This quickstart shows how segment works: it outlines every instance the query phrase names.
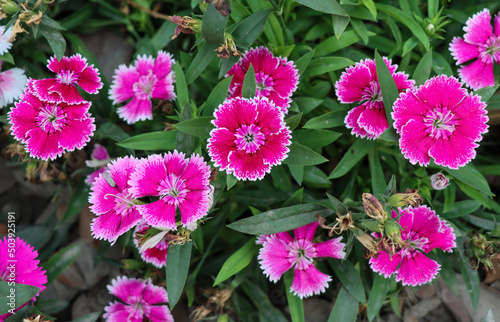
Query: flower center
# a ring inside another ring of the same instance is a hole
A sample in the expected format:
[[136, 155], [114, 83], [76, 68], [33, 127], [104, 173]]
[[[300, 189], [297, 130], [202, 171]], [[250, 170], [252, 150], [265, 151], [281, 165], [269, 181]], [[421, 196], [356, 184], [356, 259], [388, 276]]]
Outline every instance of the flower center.
[[492, 64], [494, 60], [499, 61], [500, 59], [500, 37], [495, 36], [491, 36], [486, 42], [486, 43], [479, 48], [481, 61], [488, 64]]
[[186, 181], [179, 178], [173, 174], [169, 174], [166, 179], [161, 182], [159, 186], [160, 192], [160, 198], [165, 200], [168, 203], [177, 206], [185, 199], [186, 195], [189, 191], [185, 182]]
[[362, 95], [362, 101], [368, 101], [369, 105], [369, 107], [374, 107], [381, 108], [382, 106], [383, 100], [382, 95], [378, 81], [374, 81], [376, 80], [370, 82], [369, 86], [364, 89]]
[[446, 107], [439, 107], [428, 113], [424, 118], [424, 124], [427, 125], [427, 133], [432, 137], [436, 139], [440, 139], [441, 138], [446, 139], [452, 134], [455, 129], [455, 127], [458, 123], [458, 118]]
[[125, 191], [121, 191], [116, 194], [117, 195], [110, 194], [106, 194], [104, 197], [106, 200], [109, 196], [114, 197], [114, 201], [115, 205], [114, 209], [116, 213], [122, 216], [126, 216], [131, 212], [132, 208], [132, 207], [136, 205], [135, 200], [130, 198], [132, 193], [128, 193], [125, 189]]
[[137, 82], [133, 84], [133, 90], [135, 94], [136, 97], [141, 100], [148, 100], [150, 97], [150, 93], [153, 91], [157, 81], [157, 77], [151, 72], [147, 75], [145, 75], [141, 76]]
[[412, 231], [409, 231], [405, 233], [402, 233], [402, 236], [406, 243], [405, 248], [403, 252], [408, 254], [414, 252], [412, 251], [418, 250], [426, 252], [429, 248], [429, 242], [428, 238], [424, 237], [420, 237], [417, 233]]
[[40, 112], [36, 118], [36, 121], [39, 127], [41, 127], [43, 131], [50, 134], [61, 129], [67, 123], [66, 116], [62, 108], [55, 104], [52, 105], [48, 104], [40, 108]]
[[289, 244], [289, 261], [295, 263], [298, 269], [305, 269], [312, 264], [313, 260], [316, 256], [316, 251], [311, 241], [304, 239], [295, 240]]
[[264, 144], [265, 140], [265, 135], [260, 131], [260, 127], [254, 124], [248, 125], [243, 125], [237, 130], [235, 134], [236, 138], [235, 142], [238, 149], [243, 150], [248, 153], [254, 153], [258, 150], [260, 146]]
[[57, 79], [59, 82], [60, 83], [67, 85], [69, 85], [78, 82], [79, 78], [78, 75], [75, 74], [74, 71], [63, 69], [57, 75]]
[[274, 80], [271, 76], [266, 74], [262, 71], [261, 71], [256, 74], [256, 96], [262, 96], [267, 97], [272, 92], [274, 84], [275, 84]]

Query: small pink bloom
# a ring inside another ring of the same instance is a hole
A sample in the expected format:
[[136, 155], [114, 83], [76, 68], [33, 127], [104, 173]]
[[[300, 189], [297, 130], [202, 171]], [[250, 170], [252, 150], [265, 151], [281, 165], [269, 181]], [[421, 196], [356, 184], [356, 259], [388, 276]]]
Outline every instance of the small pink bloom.
[[86, 166], [91, 167], [98, 168], [97, 170], [88, 175], [85, 181], [88, 185], [91, 185], [99, 175], [99, 174], [103, 173], [107, 170], [106, 166], [111, 160], [106, 148], [101, 145], [96, 143], [91, 156], [91, 160], [86, 160]]
[[273, 103], [266, 98], [255, 98], [251, 99], [241, 98], [227, 99], [214, 113], [216, 119], [211, 122], [217, 127], [210, 132], [211, 137], [208, 142], [207, 148], [215, 166], [220, 166], [220, 170], [225, 170], [240, 180], [253, 180], [262, 179], [266, 173], [270, 172], [272, 166], [280, 164], [286, 158], [289, 151], [288, 147], [291, 143], [290, 131], [283, 121], [284, 115]]
[[486, 133], [488, 128], [487, 122], [488, 118], [485, 103], [481, 101], [479, 96], [468, 93], [456, 78], [441, 75], [428, 80], [421, 86], [404, 93], [396, 100], [392, 114], [394, 121], [394, 127], [401, 136], [399, 142], [402, 153], [413, 164], [417, 163], [427, 167], [432, 157], [437, 164], [454, 169], [464, 166], [475, 157], [477, 144], [482, 138], [481, 134]]
[[168, 244], [163, 237], [155, 246], [142, 251], [139, 245], [141, 241], [137, 236], [142, 235], [151, 227], [146, 221], [141, 221], [137, 226], [134, 232], [134, 236], [133, 240], [135, 245], [138, 249], [141, 257], [145, 262], [150, 263], [159, 268], [165, 267], [167, 254]]
[[[376, 70], [376, 65], [373, 59], [365, 59], [348, 68], [342, 74], [339, 81], [335, 84], [336, 90], [336, 94], [340, 102], [346, 104], [360, 102], [358, 106], [349, 111], [345, 119], [346, 127], [353, 130], [350, 132], [358, 137], [370, 139], [377, 139], [388, 127], [382, 96]], [[392, 64], [390, 59], [383, 57], [384, 61], [389, 69], [399, 92], [412, 88], [415, 82], [407, 78], [410, 76], [402, 72], [396, 72], [398, 66]]]
[[156, 60], [149, 56], [139, 56], [136, 61], [135, 65], [127, 67], [121, 64], [115, 72], [109, 94], [110, 99], [112, 99], [114, 104], [121, 103], [130, 100], [127, 104], [118, 108], [118, 113], [120, 117], [130, 124], [135, 123], [140, 120], [148, 120], [152, 119], [152, 99], [167, 100], [172, 100], [177, 97], [174, 91], [173, 84], [175, 80], [175, 75], [172, 66], [175, 62], [172, 55], [163, 51], [159, 51]]
[[[9, 104], [18, 99], [23, 92], [27, 82], [27, 78], [23, 70], [19, 68], [14, 68], [7, 70], [0, 73], [0, 108], [2, 108]], [[0, 67], [2, 63], [0, 59]]]
[[103, 85], [99, 76], [99, 71], [92, 65], [89, 66], [86, 60], [80, 54], [76, 54], [70, 57], [63, 57], [60, 61], [55, 57], [49, 58], [47, 67], [56, 74], [56, 78], [48, 78], [35, 81], [33, 85], [34, 94], [42, 100], [54, 103], [65, 102], [69, 104], [78, 104], [85, 102], [77, 90], [76, 85], [80, 86], [85, 91], [92, 94], [97, 94]]
[[12, 43], [8, 41], [10, 38], [12, 34], [12, 27], [11, 27], [6, 30], [5, 31], [5, 26], [0, 26], [0, 55], [2, 55], [8, 52], [12, 46]]
[[287, 232], [269, 235], [259, 240], [263, 246], [260, 250], [258, 258], [262, 269], [272, 282], [279, 280], [284, 273], [293, 267], [294, 269], [294, 278], [290, 289], [293, 293], [301, 298], [307, 297], [324, 292], [327, 287], [331, 277], [317, 270], [313, 263], [313, 259], [321, 257], [328, 257], [341, 259], [345, 257], [345, 253], [343, 250], [345, 244], [340, 242], [342, 237], [332, 239], [319, 243], [314, 243], [313, 238], [317, 228], [319, 225], [317, 221], [293, 230], [294, 235], [293, 237]]
[[441, 173], [437, 173], [431, 176], [431, 186], [436, 190], [442, 190], [446, 188], [449, 184], [449, 179]]
[[[11, 282], [18, 284], [24, 284], [34, 286], [40, 288], [40, 291], [30, 301], [35, 301], [37, 296], [46, 288], [45, 285], [47, 281], [46, 271], [42, 269], [39, 264], [39, 260], [36, 260], [38, 253], [33, 247], [18, 237], [16, 239], [4, 237], [3, 239], [0, 239], [0, 281]], [[12, 315], [8, 313], [0, 316], [0, 322]], [[16, 311], [25, 305], [23, 305], [15, 310]]]
[[131, 174], [141, 162], [133, 157], [118, 158], [107, 166], [107, 171], [99, 175], [92, 185], [89, 200], [91, 204], [90, 209], [98, 216], [92, 220], [91, 229], [93, 236], [98, 239], [104, 239], [113, 243], [123, 234], [139, 223], [142, 218], [137, 207], [138, 201], [132, 195], [128, 181], [131, 177]]
[[130, 178], [131, 191], [136, 198], [149, 197], [158, 197], [158, 199], [148, 204], [137, 206], [140, 212], [149, 225], [159, 228], [177, 230], [176, 211], [179, 210], [183, 228], [206, 215], [209, 209], [210, 195], [211, 191], [209, 182], [210, 168], [201, 156], [193, 154], [188, 160], [183, 153], [175, 151], [162, 156], [157, 154], [151, 155], [138, 166]]
[[229, 94], [229, 98], [241, 97], [244, 78], [251, 64], [255, 70], [256, 84], [256, 97], [266, 97], [276, 105], [286, 115], [291, 101], [291, 96], [297, 87], [299, 79], [298, 71], [292, 61], [288, 61], [287, 58], [275, 57], [266, 47], [258, 47], [248, 50], [232, 68], [227, 72], [226, 77], [233, 76], [230, 86]]
[[465, 33], [464, 38], [454, 37], [450, 45], [450, 51], [456, 61], [457, 65], [473, 60], [469, 65], [461, 67], [458, 72], [462, 81], [473, 90], [488, 86], [491, 86], [495, 84], [493, 67], [495, 62], [500, 65], [500, 13], [495, 16], [494, 21], [494, 31], [491, 22], [491, 14], [487, 8], [468, 19], [464, 28]]
[[152, 284], [151, 279], [141, 280], [124, 276], [119, 276], [108, 285], [108, 289], [111, 294], [119, 298], [122, 302], [114, 301], [104, 308], [105, 312], [103, 316], [108, 322], [141, 322], [145, 321], [158, 322], [174, 322], [173, 318], [167, 305], [168, 301], [167, 291], [161, 287]]
[[15, 103], [15, 107], [8, 113], [10, 122], [12, 125], [11, 130], [15, 139], [20, 141], [26, 145], [26, 150], [34, 157], [45, 160], [54, 159], [60, 156], [65, 152], [83, 148], [90, 139], [95, 129], [94, 120], [88, 112], [91, 103], [86, 101], [76, 104], [70, 105], [65, 102], [53, 103], [41, 99], [34, 94], [32, 86], [34, 81], [30, 79], [27, 87], [25, 93], [21, 96], [20, 101]]
[[[410, 285], [414, 286], [424, 284], [431, 281], [438, 273], [440, 269], [440, 265], [433, 260], [423, 255], [437, 248], [450, 253], [455, 246], [456, 248], [455, 235], [452, 228], [448, 226], [446, 220], [441, 220], [435, 212], [426, 206], [410, 207], [403, 209], [399, 209], [400, 215], [398, 222], [402, 226], [401, 237], [403, 244], [397, 247], [394, 255], [391, 256], [383, 250], [379, 250], [378, 256], [370, 258], [370, 263], [372, 270], [387, 278], [394, 274], [396, 275], [396, 281], [402, 281], [404, 285]], [[392, 217], [397, 218], [397, 212], [392, 210]]]

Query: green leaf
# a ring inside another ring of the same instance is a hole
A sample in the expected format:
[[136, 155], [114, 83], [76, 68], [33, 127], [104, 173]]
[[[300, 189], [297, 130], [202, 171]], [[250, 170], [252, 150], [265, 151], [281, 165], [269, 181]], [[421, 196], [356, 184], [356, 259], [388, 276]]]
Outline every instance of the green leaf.
[[257, 38], [261, 35], [264, 29], [266, 23], [269, 16], [273, 10], [269, 9], [261, 10], [249, 16], [240, 22], [236, 27], [232, 33], [239, 48], [245, 49], [252, 45]]
[[326, 194], [332, 205], [334, 210], [339, 214], [342, 215], [346, 215], [348, 212], [348, 210], [344, 203], [343, 203], [339, 200], [333, 196], [328, 193], [326, 193]]
[[336, 298], [334, 306], [331, 312], [329, 317], [328, 322], [352, 322], [356, 321], [358, 311], [359, 307], [359, 303], [357, 299], [352, 296], [350, 292], [347, 291], [345, 287], [342, 287], [339, 292]]
[[393, 120], [391, 114], [393, 110], [393, 105], [399, 96], [399, 93], [393, 77], [382, 57], [375, 50], [375, 59], [376, 63], [377, 75], [379, 80], [380, 88], [383, 99], [384, 107], [386, 115], [387, 120], [390, 128], [392, 128]]
[[290, 308], [290, 314], [293, 322], [305, 322], [303, 301], [299, 297], [292, 294], [291, 291], [291, 287], [293, 280], [293, 275], [294, 275], [292, 270], [288, 270], [284, 275], [285, 292], [286, 294], [289, 310]]
[[243, 246], [231, 255], [224, 263], [217, 276], [213, 285], [214, 287], [239, 272], [250, 264], [250, 263], [255, 257], [259, 251], [260, 247], [255, 244], [255, 239], [253, 238]]
[[51, 283], [69, 266], [75, 261], [81, 251], [82, 245], [81, 243], [77, 243], [68, 246], [62, 249], [51, 257], [51, 258], [41, 266], [46, 270], [47, 280], [47, 285]]
[[75, 322], [93, 322], [97, 321], [102, 312], [98, 311], [97, 312], [93, 312], [81, 317], [74, 320], [72, 321]]
[[210, 3], [207, 7], [203, 18], [202, 25], [202, 34], [205, 39], [209, 42], [213, 43], [220, 44], [224, 42], [224, 37], [225, 29], [228, 17], [223, 15], [215, 8], [214, 4]]
[[252, 64], [251, 63], [245, 75], [242, 87], [242, 95], [240, 95], [244, 98], [251, 98], [255, 97], [256, 93], [256, 78], [254, 69]]
[[403, 51], [402, 56], [405, 56], [410, 52], [417, 46], [419, 42], [417, 38], [412, 36], [404, 43], [403, 47]]
[[441, 214], [441, 217], [447, 219], [466, 216], [477, 210], [482, 204], [482, 202], [477, 200], [464, 200], [466, 201], [461, 201], [454, 203], [450, 210]]
[[443, 190], [444, 198], [445, 199], [443, 209], [443, 213], [447, 212], [451, 210], [455, 202], [456, 190], [456, 186], [453, 181], [451, 181], [449, 186], [445, 189]]
[[321, 12], [331, 14], [333, 18], [334, 32], [338, 40], [342, 34], [349, 22], [350, 17], [349, 16], [342, 7], [338, 4], [336, 0], [327, 0], [329, 1], [321, 0], [294, 0], [297, 2], [313, 9]]
[[[54, 228], [47, 224], [32, 224], [30, 225], [19, 225], [16, 230], [16, 235], [25, 241], [27, 244], [32, 245], [38, 250], [40, 250], [49, 242], [54, 232]], [[85, 205], [87, 205], [88, 191], [86, 197]], [[69, 203], [68, 207], [72, 206]]]
[[315, 51], [313, 48], [313, 50], [302, 56], [295, 61], [295, 65], [298, 71], [298, 75], [302, 75], [307, 68], [313, 56], [314, 56]]
[[131, 137], [116, 144], [122, 147], [137, 150], [174, 150], [176, 146], [177, 131], [158, 131], [156, 132], [152, 132], [136, 135], [138, 136]]
[[69, 302], [65, 300], [61, 299], [50, 299], [48, 300], [42, 301], [38, 301], [36, 302], [36, 306], [41, 312], [52, 315], [58, 313], [66, 308], [69, 304]]
[[305, 129], [320, 129], [336, 127], [344, 125], [344, 121], [347, 111], [336, 111], [334, 112], [330, 112], [317, 117], [315, 117], [306, 122], [306, 124], [302, 127]]
[[474, 94], [481, 96], [481, 101], [486, 102], [490, 99], [500, 86], [500, 85], [493, 85], [495, 86], [491, 86], [485, 87], [475, 91]]
[[369, 151], [374, 142], [370, 140], [358, 139], [354, 143], [347, 151], [342, 158], [338, 164], [334, 169], [329, 176], [330, 179], [338, 178], [344, 175], [350, 171]]
[[369, 151], [368, 155], [372, 184], [372, 193], [377, 197], [381, 196], [384, 192], [387, 186], [385, 179], [383, 170], [381, 166], [380, 161], [377, 149], [374, 145], [373, 148]]
[[335, 132], [326, 130], [315, 130], [303, 129], [301, 130], [297, 130], [293, 132], [293, 133], [299, 142], [304, 145], [311, 148], [320, 148], [328, 145], [337, 140], [342, 134], [342, 133]]
[[489, 186], [484, 176], [469, 164], [457, 170], [455, 170], [443, 167], [443, 171], [444, 170], [457, 179], [470, 186], [486, 194], [491, 197], [495, 195], [491, 191]]
[[243, 233], [255, 235], [270, 234], [291, 230], [313, 222], [317, 220], [315, 216], [317, 214], [324, 217], [333, 213], [332, 209], [325, 209], [323, 206], [314, 204], [303, 204], [301, 205], [291, 206], [267, 211], [255, 216], [242, 219], [228, 225], [229, 228]]
[[306, 70], [303, 76], [312, 76], [324, 74], [333, 71], [343, 69], [348, 66], [355, 65], [353, 61], [347, 58], [343, 57], [320, 57], [312, 60]]
[[384, 192], [384, 196], [386, 197], [390, 197], [392, 195], [396, 192], [396, 176], [394, 175], [392, 175], [390, 180]]
[[294, 99], [294, 102], [298, 105], [300, 112], [306, 114], [310, 112], [320, 105], [324, 100], [319, 99], [310, 97], [298, 97]]
[[[210, 132], [215, 126], [210, 122], [215, 118], [211, 116], [205, 116], [203, 117], [197, 117], [181, 122], [174, 124], [174, 127], [178, 130], [192, 135], [204, 139], [208, 139], [210, 136]], [[190, 107], [185, 107], [188, 108]]]
[[299, 114], [294, 115], [286, 119], [285, 120], [286, 125], [288, 126], [290, 131], [293, 131], [300, 123], [303, 113], [299, 113]]
[[156, 32], [152, 38], [151, 37], [151, 42], [156, 51], [162, 50], [164, 48], [170, 43], [172, 39], [171, 38], [174, 34], [177, 25], [172, 23], [169, 21], [165, 21]]
[[327, 188], [332, 185], [332, 184], [331, 180], [329, 180], [327, 175], [321, 170], [318, 167], [314, 166], [307, 166], [305, 167], [304, 178], [304, 184], [305, 184], [312, 187], [321, 189], [322, 188]]
[[432, 49], [430, 49], [422, 58], [416, 68], [413, 74], [413, 78], [415, 81], [415, 85], [420, 85], [424, 83], [425, 83], [425, 81], [429, 79], [432, 68]]
[[464, 243], [466, 242], [466, 238], [460, 235], [456, 240], [458, 251], [457, 262], [463, 277], [464, 283], [467, 289], [467, 292], [471, 301], [474, 311], [476, 311], [478, 306], [479, 301], [480, 289], [480, 282], [477, 270], [473, 270], [469, 259], [465, 254], [464, 249]]
[[246, 280], [241, 284], [243, 289], [255, 306], [257, 308], [258, 314], [256, 321], [263, 321], [284, 322], [288, 322], [279, 309], [274, 306], [270, 301], [268, 295], [263, 291], [254, 283], [253, 283], [248, 280]]
[[211, 92], [206, 101], [205, 106], [202, 112], [202, 116], [213, 116], [215, 110], [219, 105], [223, 103], [226, 98], [228, 94], [229, 87], [233, 76], [228, 77], [219, 82]]
[[14, 59], [12, 55], [13, 54], [11, 54], [7, 52], [8, 53], [5, 53], [1, 55], [0, 54], [0, 59], [3, 61], [7, 62], [13, 65], [15, 65]]
[[360, 276], [358, 272], [354, 266], [349, 260], [345, 259], [346, 260], [330, 260], [329, 262], [335, 273], [342, 283], [343, 288], [349, 291], [350, 294], [355, 298], [357, 302], [365, 303], [366, 301], [365, 293], [362, 281]]
[[369, 321], [373, 321], [373, 319], [377, 316], [382, 305], [389, 290], [390, 285], [389, 280], [381, 276], [374, 272], [374, 282], [368, 298], [367, 315]]
[[361, 2], [370, 12], [375, 20], [377, 20], [377, 10], [375, 4], [373, 0], [361, 0]]
[[390, 142], [398, 142], [399, 138], [399, 136], [396, 132], [394, 128], [390, 127], [391, 128], [388, 128], [381, 134], [379, 138], [385, 141]]
[[52, 30], [49, 29], [43, 26], [40, 29], [41, 34], [46, 38], [48, 43], [57, 59], [61, 60], [64, 55], [66, 48], [66, 42], [60, 31], [52, 29]]
[[166, 266], [166, 275], [167, 291], [170, 307], [172, 310], [177, 303], [182, 293], [187, 278], [191, 256], [192, 242], [187, 242], [182, 245], [169, 245], [168, 252], [169, 257]]
[[82, 180], [79, 184], [76, 189], [72, 195], [70, 200], [61, 220], [60, 225], [68, 221], [74, 217], [86, 206], [88, 202], [89, 188], [87, 184]]
[[[195, 137], [188, 133], [184, 131], [178, 131], [176, 136], [176, 140], [175, 147], [177, 150], [182, 151], [188, 155], [191, 155], [194, 151], [196, 147]], [[193, 113], [188, 103], [181, 109], [180, 116], [180, 123], [193, 120]], [[201, 130], [203, 135], [203, 129], [199, 129]]]
[[445, 58], [437, 52], [433, 52], [433, 69], [436, 74], [441, 75], [439, 74], [444, 74], [448, 76], [452, 76], [455, 74], [454, 73], [451, 67]]
[[283, 207], [287, 207], [295, 205], [298, 205], [302, 203], [303, 194], [304, 188], [300, 188], [302, 189], [297, 190], [292, 196], [283, 203]]
[[[0, 302], [0, 315], [6, 314], [11, 310], [17, 308], [31, 300], [40, 290], [40, 288], [34, 286], [21, 284], [18, 283], [12, 284], [12, 282], [4, 281], [0, 281], [0, 298], [2, 299]], [[9, 265], [11, 263], [6, 263]]]
[[189, 93], [185, 78], [184, 71], [183, 73], [182, 67], [179, 63], [175, 63], [175, 84], [177, 97], [177, 101], [179, 109], [181, 109], [188, 104], [189, 100]]
[[231, 174], [227, 174], [226, 179], [227, 190], [231, 189], [238, 181], [238, 179], [234, 176]]
[[[218, 46], [216, 43], [206, 42], [200, 49], [189, 66], [186, 72], [186, 82], [188, 85], [195, 81], [198, 77], [207, 67], [210, 63], [216, 56], [216, 52], [214, 51]], [[185, 106], [182, 103], [181, 106]], [[178, 81], [176, 78], [176, 82]]]
[[299, 185], [303, 185], [302, 184], [304, 173], [304, 166], [300, 166], [288, 165], [288, 167], [292, 176]]
[[303, 166], [308, 165], [314, 165], [323, 163], [329, 161], [318, 153], [305, 146], [295, 142], [292, 142], [292, 144], [289, 148], [290, 150], [287, 158], [283, 162], [284, 164], [293, 165]]
[[108, 122], [103, 124], [97, 129], [96, 133], [97, 135], [101, 135], [105, 138], [108, 138], [115, 141], [120, 142], [118, 141], [123, 141], [130, 137], [130, 135], [123, 131], [124, 130], [117, 125], [113, 123]]

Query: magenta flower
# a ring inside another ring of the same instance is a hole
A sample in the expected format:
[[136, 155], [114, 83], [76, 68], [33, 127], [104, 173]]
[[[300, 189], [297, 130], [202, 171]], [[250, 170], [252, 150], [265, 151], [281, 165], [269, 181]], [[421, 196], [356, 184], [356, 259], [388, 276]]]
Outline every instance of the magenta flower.
[[15, 139], [20, 141], [26, 145], [26, 150], [34, 157], [45, 160], [54, 159], [60, 156], [65, 152], [83, 148], [90, 139], [95, 129], [94, 120], [88, 112], [91, 103], [86, 101], [76, 104], [70, 105], [65, 102], [54, 103], [43, 100], [36, 96], [33, 91], [33, 80], [29, 79], [25, 93], [21, 96], [20, 101], [15, 103], [15, 107], [8, 113], [10, 122], [12, 125], [11, 130]]
[[[11, 283], [31, 285], [40, 288], [40, 290], [31, 301], [35, 301], [37, 296], [46, 288], [45, 285], [47, 281], [46, 271], [41, 268], [39, 264], [39, 260], [35, 260], [39, 253], [33, 247], [18, 237], [14, 239], [12, 238], [5, 237], [0, 240], [0, 281]], [[0, 321], [3, 321], [11, 315], [11, 313], [0, 315]], [[23, 305], [14, 310], [15, 312], [25, 305]], [[3, 300], [8, 301], [8, 298], [4, 297]]]
[[[387, 278], [394, 274], [396, 275], [396, 281], [402, 281], [404, 285], [410, 285], [414, 286], [424, 284], [432, 280], [438, 273], [440, 269], [440, 265], [433, 260], [423, 255], [437, 248], [450, 253], [455, 246], [455, 235], [452, 228], [448, 226], [446, 220], [440, 220], [439, 216], [432, 210], [426, 206], [410, 207], [403, 209], [399, 209], [400, 215], [398, 222], [402, 226], [401, 235], [402, 243], [395, 248], [395, 252], [391, 257], [385, 250], [380, 249], [377, 258], [373, 257], [369, 260], [372, 269]], [[392, 210], [392, 218], [397, 217], [397, 212]]]
[[227, 72], [226, 77], [233, 76], [230, 86], [229, 93], [229, 98], [241, 97], [244, 78], [251, 64], [255, 70], [256, 84], [256, 97], [266, 97], [276, 105], [286, 115], [291, 101], [291, 96], [297, 87], [299, 79], [298, 71], [292, 61], [288, 61], [287, 58], [275, 57], [266, 47], [258, 47], [246, 51], [240, 60]]
[[473, 60], [469, 65], [461, 67], [458, 72], [462, 81], [473, 90], [488, 86], [491, 86], [495, 84], [493, 67], [495, 62], [500, 65], [500, 12], [494, 19], [494, 31], [491, 22], [491, 14], [487, 8], [468, 19], [464, 28], [465, 33], [464, 38], [454, 37], [450, 45], [450, 51], [456, 61], [457, 65]]
[[152, 119], [152, 99], [167, 100], [172, 100], [177, 97], [172, 86], [175, 80], [175, 75], [172, 70], [172, 66], [175, 62], [170, 54], [160, 50], [156, 59], [154, 59], [150, 56], [139, 56], [134, 66], [130, 66], [120, 65], [115, 72], [109, 94], [110, 99], [112, 99], [114, 104], [121, 103], [130, 100], [127, 104], [118, 108], [118, 113], [120, 117], [130, 124], [135, 123], [140, 120], [148, 120]]
[[[138, 249], [141, 257], [145, 262], [150, 263], [159, 268], [165, 267], [166, 263], [168, 245], [164, 237], [167, 232], [162, 232], [155, 236], [151, 237], [148, 241], [153, 240], [153, 244], [157, 243], [152, 247], [142, 250], [141, 243], [142, 242], [140, 236], [144, 235], [151, 226], [145, 221], [141, 221], [136, 227], [133, 240], [135, 245]], [[161, 238], [158, 243], [158, 238]]]
[[394, 121], [394, 127], [401, 136], [399, 142], [402, 153], [413, 164], [417, 163], [427, 167], [432, 157], [436, 163], [453, 169], [466, 165], [476, 154], [475, 149], [482, 138], [481, 134], [486, 133], [488, 128], [485, 104], [481, 101], [479, 96], [470, 94], [464, 89], [456, 78], [441, 75], [428, 80], [421, 86], [404, 93], [396, 100], [392, 114]]
[[[349, 111], [345, 119], [346, 127], [353, 130], [350, 132], [358, 137], [370, 139], [377, 139], [388, 127], [382, 96], [376, 70], [376, 65], [373, 59], [365, 59], [347, 68], [335, 85], [336, 89], [336, 94], [340, 102], [346, 104], [360, 102], [358, 106]], [[408, 79], [409, 75], [402, 72], [395, 72], [398, 66], [392, 64], [390, 59], [383, 57], [384, 61], [389, 69], [399, 92], [412, 88], [415, 82], [412, 80]]]
[[88, 185], [92, 185], [92, 184], [99, 175], [107, 170], [106, 166], [111, 160], [107, 150], [104, 146], [96, 143], [94, 146], [93, 151], [91, 155], [91, 160], [86, 160], [86, 166], [91, 167], [97, 168], [97, 170], [88, 175], [85, 181]]
[[157, 154], [151, 155], [139, 165], [129, 181], [131, 186], [130, 190], [136, 198], [149, 197], [157, 197], [159, 199], [147, 204], [137, 206], [140, 212], [149, 225], [159, 228], [177, 230], [176, 211], [179, 210], [183, 228], [205, 216], [209, 209], [209, 205], [211, 189], [209, 184], [210, 168], [201, 156], [193, 154], [188, 160], [183, 153], [175, 151], [162, 156]]
[[317, 270], [313, 263], [313, 259], [321, 257], [344, 258], [345, 254], [343, 250], [345, 244], [340, 242], [342, 237], [332, 239], [319, 243], [314, 243], [313, 238], [317, 228], [319, 226], [318, 222], [314, 222], [293, 230], [294, 238], [287, 232], [269, 235], [267, 238], [262, 238], [258, 241], [263, 242], [263, 246], [260, 250], [258, 258], [261, 266], [264, 272], [273, 283], [279, 280], [284, 273], [293, 267], [294, 269], [294, 278], [290, 289], [293, 293], [301, 298], [307, 297], [324, 292], [327, 287], [331, 277]]
[[[10, 104], [15, 100], [17, 100], [24, 90], [27, 80], [27, 78], [23, 70], [19, 68], [11, 68], [11, 69], [4, 71], [0, 73], [0, 109]], [[0, 68], [3, 62], [0, 59]]]
[[431, 179], [431, 186], [436, 190], [442, 190], [446, 188], [449, 184], [449, 179], [441, 173], [437, 173], [433, 175], [432, 175], [430, 179]]
[[85, 91], [92, 94], [97, 94], [103, 85], [99, 76], [99, 71], [92, 65], [89, 66], [86, 60], [80, 54], [76, 54], [70, 57], [63, 57], [60, 61], [55, 57], [49, 58], [47, 67], [56, 74], [56, 78], [50, 78], [33, 81], [34, 94], [42, 100], [54, 103], [64, 102], [68, 104], [80, 104], [85, 102], [77, 90], [76, 85], [80, 86]]
[[105, 312], [103, 316], [108, 322], [141, 322], [145, 321], [158, 322], [172, 322], [174, 321], [170, 311], [166, 303], [168, 303], [167, 291], [163, 288], [152, 284], [151, 279], [141, 280], [124, 276], [120, 276], [110, 282], [112, 283], [107, 287], [110, 293], [120, 299], [124, 303], [116, 301], [111, 303], [104, 308]]
[[141, 221], [142, 217], [137, 207], [138, 201], [131, 193], [130, 186], [128, 182], [132, 173], [141, 162], [133, 157], [128, 157], [118, 158], [107, 166], [108, 170], [99, 176], [92, 185], [89, 200], [91, 204], [90, 209], [98, 216], [93, 219], [91, 226], [92, 235], [98, 239], [104, 239], [114, 243], [117, 238], [129, 230]]
[[266, 173], [269, 173], [272, 166], [280, 164], [286, 158], [289, 151], [288, 147], [291, 143], [290, 131], [283, 121], [284, 115], [273, 103], [266, 98], [258, 99], [235, 98], [226, 100], [214, 113], [216, 119], [211, 122], [217, 127], [210, 132], [211, 137], [208, 141], [207, 149], [215, 165], [226, 171], [241, 180], [253, 180], [262, 179]]

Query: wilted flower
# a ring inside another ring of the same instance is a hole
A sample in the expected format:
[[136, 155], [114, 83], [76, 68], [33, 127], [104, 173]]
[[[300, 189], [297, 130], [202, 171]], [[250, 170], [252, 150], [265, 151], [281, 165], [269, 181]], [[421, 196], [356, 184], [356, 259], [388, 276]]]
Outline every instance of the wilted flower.
[[387, 214], [383, 207], [376, 197], [369, 193], [363, 193], [362, 196], [363, 205], [365, 209], [365, 211], [368, 216], [378, 220], [378, 221], [383, 222], [387, 219]]
[[431, 186], [436, 190], [442, 190], [446, 188], [449, 184], [449, 179], [441, 173], [437, 173], [431, 176]]

